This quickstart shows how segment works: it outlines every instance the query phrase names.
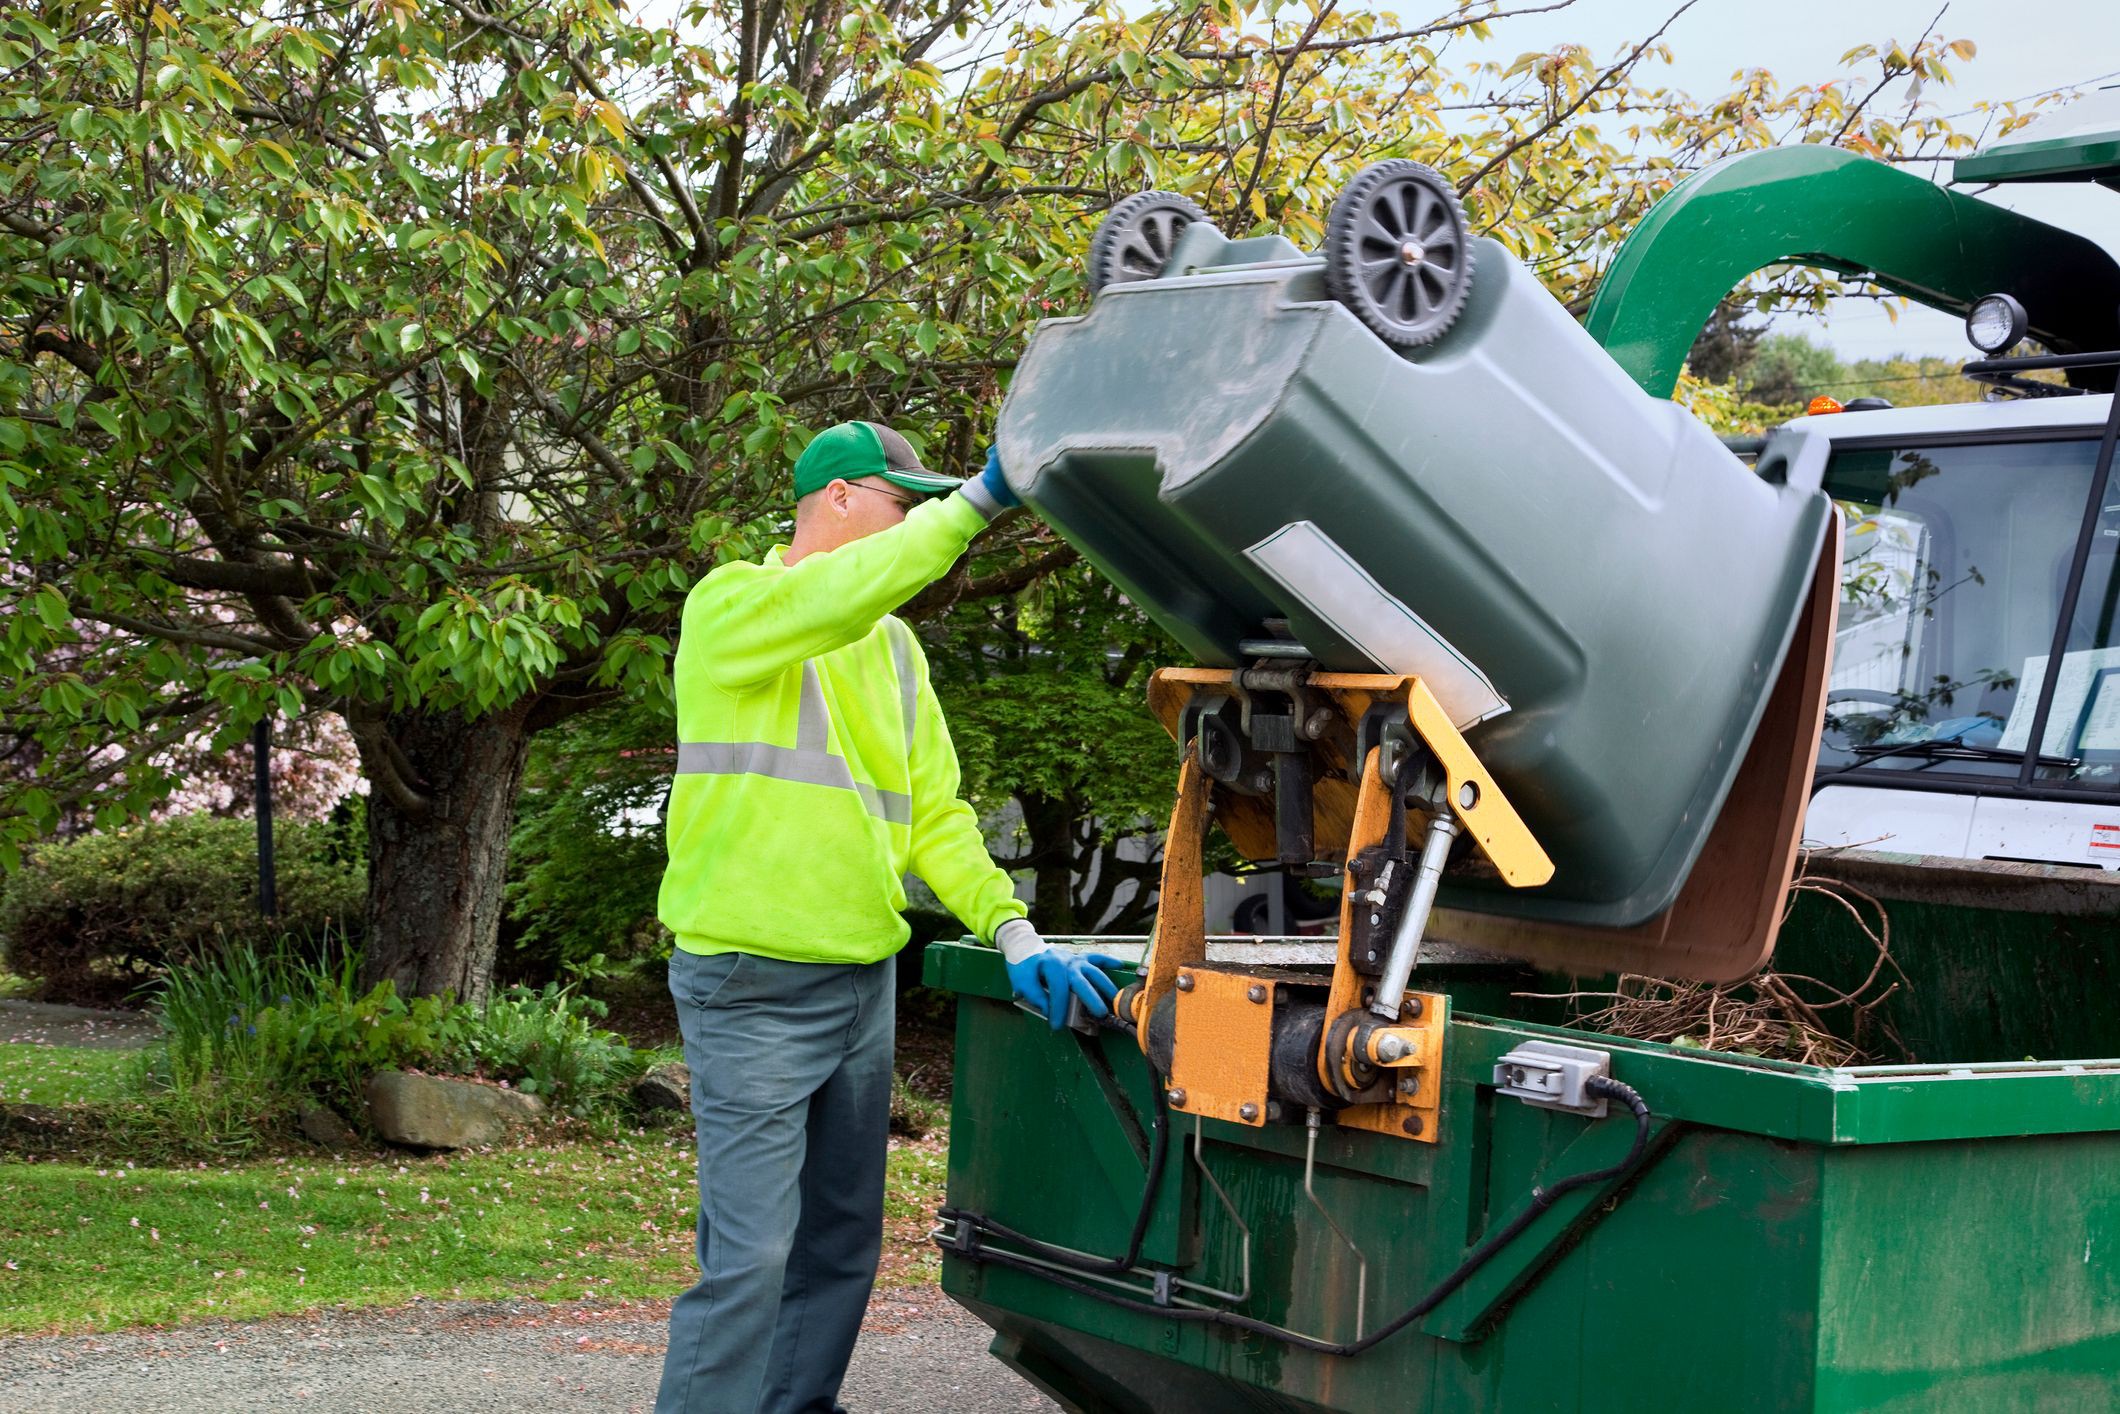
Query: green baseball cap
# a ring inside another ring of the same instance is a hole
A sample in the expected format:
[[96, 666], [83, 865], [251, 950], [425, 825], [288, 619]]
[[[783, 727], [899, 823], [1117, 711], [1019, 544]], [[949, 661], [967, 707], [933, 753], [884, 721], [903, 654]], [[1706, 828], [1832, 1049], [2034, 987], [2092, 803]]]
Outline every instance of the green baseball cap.
[[962, 479], [925, 470], [909, 442], [894, 430], [876, 423], [858, 421], [838, 424], [815, 435], [804, 450], [794, 468], [794, 493], [797, 501], [838, 479], [853, 480], [876, 475], [899, 487], [926, 494], [952, 491], [962, 484]]

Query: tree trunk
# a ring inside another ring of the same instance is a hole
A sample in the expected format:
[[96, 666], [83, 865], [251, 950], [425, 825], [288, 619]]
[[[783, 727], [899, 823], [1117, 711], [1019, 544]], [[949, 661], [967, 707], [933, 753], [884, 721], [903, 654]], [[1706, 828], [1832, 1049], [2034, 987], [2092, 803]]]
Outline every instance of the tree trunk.
[[1074, 861], [1070, 833], [1074, 818], [1064, 801], [1031, 792], [1019, 792], [1017, 798], [1030, 848], [1018, 860], [1019, 867], [1028, 865], [1034, 872], [1033, 920], [1043, 934], [1066, 935], [1080, 932], [1074, 904]]
[[398, 806], [382, 791], [371, 792], [368, 805], [370, 867], [363, 986], [390, 979], [403, 997], [453, 992], [459, 1000], [481, 1005], [490, 987], [497, 948], [509, 835], [531, 738], [522, 709], [468, 719], [452, 714], [406, 714], [391, 718], [386, 729], [428, 804], [417, 813]]

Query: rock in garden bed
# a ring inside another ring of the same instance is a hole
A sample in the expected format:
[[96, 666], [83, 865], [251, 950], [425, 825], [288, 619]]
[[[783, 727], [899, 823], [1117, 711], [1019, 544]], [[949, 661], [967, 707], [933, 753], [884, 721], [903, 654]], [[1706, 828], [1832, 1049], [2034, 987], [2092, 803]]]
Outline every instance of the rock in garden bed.
[[431, 1149], [451, 1149], [489, 1145], [502, 1139], [510, 1130], [540, 1118], [544, 1107], [537, 1098], [491, 1084], [399, 1071], [382, 1071], [373, 1076], [366, 1087], [371, 1123], [382, 1138], [394, 1144]]
[[690, 1111], [690, 1075], [687, 1066], [681, 1062], [666, 1062], [649, 1068], [632, 1086], [630, 1094], [635, 1104], [644, 1110]]
[[301, 1134], [311, 1142], [334, 1152], [343, 1151], [360, 1145], [360, 1136], [354, 1128], [334, 1110], [323, 1105], [311, 1104], [302, 1107], [298, 1117], [298, 1124]]

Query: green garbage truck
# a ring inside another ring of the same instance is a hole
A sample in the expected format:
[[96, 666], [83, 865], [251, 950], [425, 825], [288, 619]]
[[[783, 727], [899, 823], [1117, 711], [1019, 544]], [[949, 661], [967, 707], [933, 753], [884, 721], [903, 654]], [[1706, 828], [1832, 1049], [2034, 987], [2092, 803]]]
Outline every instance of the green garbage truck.
[[[1472, 238], [1447, 184], [1413, 162], [1366, 168], [1336, 203], [1322, 250], [1222, 235], [1182, 198], [1150, 192], [1113, 208], [1090, 249], [1091, 309], [1038, 330], [1002, 412], [1002, 455], [1022, 496], [1166, 627], [1193, 660], [1158, 673], [1149, 704], [1174, 737], [1173, 810], [1154, 934], [1095, 943], [1138, 964], [1110, 1021], [1054, 1031], [1013, 1005], [997, 956], [973, 946], [931, 946], [925, 976], [959, 1002], [948, 1196], [934, 1227], [946, 1291], [995, 1329], [992, 1351], [1071, 1410], [1903, 1411], [2120, 1409], [2120, 490], [2111, 476], [2120, 419], [2120, 264], [2099, 244], [1967, 194], [1969, 183], [2120, 183], [2120, 92], [2096, 94], [1958, 163], [1953, 188], [1821, 146], [1733, 157], [1677, 186], [1621, 245], [1586, 321], [1568, 320], [1497, 244]], [[1686, 352], [1717, 302], [1759, 268], [1823, 265], [1965, 318], [1983, 400], [1936, 408], [1829, 400], [1752, 445], [1725, 445], [1668, 403]], [[1200, 885], [1206, 833], [1340, 901], [1335, 937], [1210, 934]]]

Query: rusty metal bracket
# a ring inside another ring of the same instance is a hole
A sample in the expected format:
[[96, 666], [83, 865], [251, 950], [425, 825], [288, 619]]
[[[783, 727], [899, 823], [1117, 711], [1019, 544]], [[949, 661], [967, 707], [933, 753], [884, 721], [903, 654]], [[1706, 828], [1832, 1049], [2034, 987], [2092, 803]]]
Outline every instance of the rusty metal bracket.
[[1137, 1038], [1146, 1055], [1149, 1042], [1149, 1020], [1162, 998], [1173, 993], [1179, 970], [1206, 961], [1203, 861], [1211, 782], [1194, 754], [1188, 751], [1181, 765], [1177, 800], [1166, 839], [1157, 913], [1149, 949], [1140, 968], [1132, 1005]]
[[1268, 1121], [1276, 981], [1200, 967], [1181, 968], [1176, 980], [1175, 1040], [1169, 1102], [1171, 1110], [1257, 1127]]

